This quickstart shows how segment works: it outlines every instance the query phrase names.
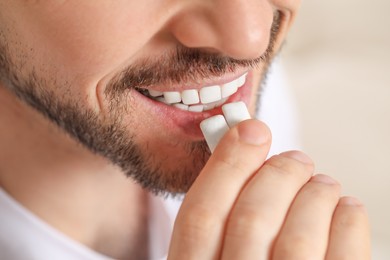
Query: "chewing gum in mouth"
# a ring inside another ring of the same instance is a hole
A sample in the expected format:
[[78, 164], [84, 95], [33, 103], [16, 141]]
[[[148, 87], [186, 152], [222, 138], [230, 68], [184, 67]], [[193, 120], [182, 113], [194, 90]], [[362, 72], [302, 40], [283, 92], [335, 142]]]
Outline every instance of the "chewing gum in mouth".
[[241, 102], [229, 103], [222, 106], [223, 115], [218, 115], [208, 118], [204, 120], [200, 123], [200, 127], [203, 134], [210, 150], [213, 153], [217, 145], [225, 133], [231, 128], [243, 121], [251, 118], [247, 108], [244, 102], [240, 101]]

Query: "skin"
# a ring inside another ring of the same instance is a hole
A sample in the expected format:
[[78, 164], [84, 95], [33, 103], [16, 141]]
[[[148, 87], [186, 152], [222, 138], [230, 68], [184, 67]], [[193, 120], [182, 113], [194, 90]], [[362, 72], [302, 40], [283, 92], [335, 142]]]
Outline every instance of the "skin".
[[[195, 135], [188, 135], [177, 129], [169, 130], [152, 110], [148, 110], [135, 91], [123, 90], [117, 102], [109, 95], [112, 84], [127, 68], [168, 56], [179, 47], [201, 50], [205, 55], [218, 55], [238, 61], [253, 61], [263, 55], [269, 46], [271, 29], [275, 11], [279, 11], [282, 17], [274, 46], [274, 53], [278, 51], [296, 14], [300, 2], [295, 0], [205, 1], [151, 0], [141, 1], [82, 1], [70, 0], [38, 1], [17, 0], [13, 1], [0, 1], [0, 45], [7, 58], [3, 60], [0, 85], [0, 145], [5, 148], [0, 150], [0, 183], [2, 188], [35, 214], [70, 237], [101, 253], [120, 259], [146, 259], [147, 191], [142, 186], [152, 191], [177, 193], [188, 191], [176, 221], [168, 259], [365, 259], [369, 259], [369, 236], [367, 215], [362, 204], [354, 198], [340, 198], [340, 184], [325, 175], [314, 175], [314, 163], [302, 152], [292, 151], [266, 159], [271, 142], [271, 134], [264, 124], [256, 120], [248, 120], [231, 129], [222, 140], [212, 156], [201, 148], [202, 138]], [[118, 115], [123, 136], [135, 144], [147, 168], [161, 170], [147, 172], [142, 176], [135, 177], [127, 172], [131, 166], [124, 167], [106, 152], [111, 146], [95, 150], [71, 133], [68, 127], [56, 121], [57, 114], [51, 118], [26, 97], [26, 90], [51, 94], [48, 104], [78, 104], [71, 108], [81, 115], [85, 111], [92, 113], [98, 129], [114, 121]], [[189, 85], [198, 87], [208, 82], [236, 76], [243, 71], [249, 71], [253, 77], [251, 93], [247, 102], [251, 111], [255, 111], [259, 83], [268, 63], [258, 62], [255, 68], [246, 65], [228, 66], [225, 71], [200, 73], [196, 65], [191, 65], [197, 80], [191, 80], [181, 72], [178, 82], [169, 77], [142, 87], [167, 90]], [[195, 143], [200, 145], [191, 154], [186, 147]], [[160, 181], [142, 182], [142, 178], [156, 177]], [[137, 183], [127, 180], [124, 172], [135, 179]]]

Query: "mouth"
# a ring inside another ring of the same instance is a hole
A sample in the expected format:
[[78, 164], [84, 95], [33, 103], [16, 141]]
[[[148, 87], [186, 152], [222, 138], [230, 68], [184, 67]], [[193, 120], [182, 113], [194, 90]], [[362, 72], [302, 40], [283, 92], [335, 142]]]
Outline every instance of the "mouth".
[[201, 121], [205, 119], [218, 114], [222, 114], [222, 105], [228, 103], [242, 101], [249, 105], [252, 93], [252, 72], [248, 72], [233, 76], [233, 75], [213, 81], [204, 84], [204, 87], [195, 87], [191, 86], [177, 87], [171, 87], [170, 91], [165, 91], [161, 88], [153, 87], [146, 89], [136, 88], [133, 93], [137, 96], [136, 100], [138, 100], [147, 114], [147, 118], [153, 120], [154, 127], [165, 133], [171, 133], [171, 135], [176, 137], [181, 136], [186, 139], [191, 139], [195, 141], [203, 140], [204, 138], [199, 126]]
[[231, 96], [238, 92], [241, 87], [245, 85], [248, 73], [246, 73], [228, 82], [221, 84], [210, 85], [202, 87], [199, 89], [194, 88], [181, 91], [162, 91], [151, 89], [137, 89], [141, 94], [153, 100], [181, 110], [197, 113], [208, 111], [221, 106], [227, 102]]

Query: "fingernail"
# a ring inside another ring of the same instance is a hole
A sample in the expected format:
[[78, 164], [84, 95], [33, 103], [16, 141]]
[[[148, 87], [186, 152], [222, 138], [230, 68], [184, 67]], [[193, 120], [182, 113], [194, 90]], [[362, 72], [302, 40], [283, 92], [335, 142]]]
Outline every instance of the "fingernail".
[[301, 162], [305, 164], [313, 164], [313, 161], [305, 154], [299, 151], [290, 151], [282, 153], [280, 155], [294, 159]]
[[266, 125], [257, 120], [248, 120], [244, 123], [238, 125], [238, 130], [239, 136], [241, 141], [248, 144], [260, 146], [270, 141], [271, 140], [271, 136], [270, 131]]
[[326, 184], [328, 184], [333, 185], [338, 183], [333, 179], [330, 177], [326, 175], [320, 174], [316, 174], [318, 175], [313, 176], [311, 180], [313, 182], [318, 182]]

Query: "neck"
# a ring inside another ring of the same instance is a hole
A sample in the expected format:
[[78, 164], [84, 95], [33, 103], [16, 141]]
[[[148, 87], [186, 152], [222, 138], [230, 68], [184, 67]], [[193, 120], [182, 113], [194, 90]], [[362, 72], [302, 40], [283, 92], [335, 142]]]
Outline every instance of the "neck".
[[125, 259], [129, 256], [139, 255], [138, 259], [145, 258], [147, 237], [146, 227], [147, 201], [145, 192], [140, 189], [138, 185], [127, 179], [121, 171], [103, 158], [93, 154], [65, 134], [61, 130], [28, 106], [18, 100], [7, 90], [0, 86], [0, 148], [0, 184], [6, 191], [28, 209], [51, 225], [72, 238], [101, 253], [117, 258]]

